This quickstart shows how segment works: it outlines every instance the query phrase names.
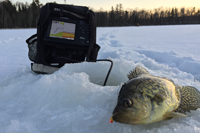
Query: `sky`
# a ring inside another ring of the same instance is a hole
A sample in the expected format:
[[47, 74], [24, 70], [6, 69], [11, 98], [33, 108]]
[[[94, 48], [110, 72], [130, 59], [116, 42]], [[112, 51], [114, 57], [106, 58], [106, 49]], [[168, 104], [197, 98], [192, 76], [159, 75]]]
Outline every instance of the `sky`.
[[[116, 4], [122, 3], [124, 9], [136, 9], [134, 8], [143, 9], [152, 9], [162, 7], [166, 8], [166, 7], [170, 8], [171, 7], [175, 7], [179, 8], [184, 7], [193, 7], [200, 8], [200, 0], [122, 0], [124, 1], [120, 0], [66, 0], [66, 2], [66, 3], [71, 4], [85, 6], [91, 7], [97, 10], [103, 9], [104, 10], [111, 10], [111, 6], [116, 7]], [[64, 0], [40, 0], [40, 2], [44, 4], [48, 2], [53, 2], [55, 1], [60, 4], [64, 4], [65, 2]], [[10, 0], [15, 3], [16, 1], [25, 2], [31, 3], [33, 1], [31, 0]]]

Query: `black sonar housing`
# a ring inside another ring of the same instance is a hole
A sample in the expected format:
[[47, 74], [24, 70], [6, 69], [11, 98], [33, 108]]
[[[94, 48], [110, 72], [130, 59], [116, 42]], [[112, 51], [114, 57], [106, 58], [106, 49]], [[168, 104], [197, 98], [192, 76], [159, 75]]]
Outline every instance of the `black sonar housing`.
[[88, 7], [83, 6], [67, 5], [51, 3], [47, 3], [46, 5], [41, 8], [39, 19], [37, 25], [37, 34], [33, 35], [26, 40], [29, 49], [28, 58], [34, 63], [31, 63], [31, 70], [39, 74], [52, 74], [65, 64], [68, 63], [77, 63], [86, 61], [90, 62], [103, 61], [107, 61], [111, 62], [111, 66], [109, 70], [105, 80], [104, 85], [105, 86], [109, 75], [113, 65], [112, 61], [107, 59], [105, 60], [97, 60], [98, 50], [99, 52], [100, 46], [96, 42], [96, 25], [95, 16], [94, 12], [88, 9]]
[[60, 68], [66, 63], [74, 63], [86, 61], [91, 61], [96, 62], [97, 57], [100, 46], [96, 44], [96, 27], [95, 16], [94, 12], [88, 9], [88, 7], [82, 6], [68, 5], [62, 4], [48, 3], [41, 8], [39, 19], [37, 25], [37, 33], [26, 40], [28, 44], [29, 52], [29, 59], [35, 63], [42, 64], [47, 66]]

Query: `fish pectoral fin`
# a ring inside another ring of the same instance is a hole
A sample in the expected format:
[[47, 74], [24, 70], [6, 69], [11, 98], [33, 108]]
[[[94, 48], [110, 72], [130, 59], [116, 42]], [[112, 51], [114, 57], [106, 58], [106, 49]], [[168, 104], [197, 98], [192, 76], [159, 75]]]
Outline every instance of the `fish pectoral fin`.
[[157, 102], [155, 103], [159, 104], [166, 100], [167, 99], [167, 95], [166, 92], [163, 91], [158, 93], [150, 100]]
[[159, 98], [163, 101], [162, 102], [166, 100], [168, 97], [165, 91], [162, 91], [158, 93], [154, 96]]
[[166, 119], [174, 117], [187, 117], [187, 115], [181, 113], [175, 112], [171, 112], [164, 115], [164, 116]]

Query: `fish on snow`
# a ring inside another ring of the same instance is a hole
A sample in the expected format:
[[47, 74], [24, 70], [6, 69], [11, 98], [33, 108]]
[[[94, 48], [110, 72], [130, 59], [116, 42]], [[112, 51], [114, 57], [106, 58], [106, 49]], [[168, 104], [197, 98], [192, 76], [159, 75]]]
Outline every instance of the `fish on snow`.
[[185, 112], [190, 112], [190, 110], [195, 110], [200, 107], [200, 93], [195, 87], [189, 86], [183, 86], [177, 85], [171, 80], [164, 77], [157, 77], [152, 75], [145, 69], [140, 66], [136, 66], [137, 67], [126, 76], [130, 79], [122, 86], [118, 96], [118, 100], [117, 104], [115, 108], [111, 119], [117, 122], [128, 124], [136, 125], [141, 124], [147, 124], [156, 122], [164, 120], [168, 120], [174, 117], [183, 117], [187, 116]]

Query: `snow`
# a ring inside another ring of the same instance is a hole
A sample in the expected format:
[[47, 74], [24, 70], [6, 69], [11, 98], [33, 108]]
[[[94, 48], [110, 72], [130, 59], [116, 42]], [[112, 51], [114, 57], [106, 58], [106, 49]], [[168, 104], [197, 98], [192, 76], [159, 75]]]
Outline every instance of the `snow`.
[[93, 133], [131, 133], [135, 132], [148, 133], [200, 133], [200, 109], [187, 114], [191, 117], [176, 118], [147, 125], [130, 125], [115, 123], [109, 124], [109, 119], [116, 104], [118, 93], [122, 84], [128, 80], [126, 76], [136, 65], [140, 65], [148, 70], [152, 74], [156, 76], [162, 76], [172, 79], [176, 84], [193, 86], [200, 90], [200, 44], [200, 25], [182, 25], [180, 26], [154, 26], [97, 28], [97, 42], [101, 47], [99, 52], [98, 59], [109, 59], [113, 60], [114, 64], [106, 86], [102, 86], [110, 65], [111, 64], [107, 62], [68, 64], [53, 74], [47, 75], [39, 75], [32, 72], [30, 68], [31, 61], [28, 58], [28, 48], [25, 40], [32, 35], [36, 33], [36, 29], [32, 29], [0, 30], [0, 63], [1, 61], [0, 71], [0, 133]]

